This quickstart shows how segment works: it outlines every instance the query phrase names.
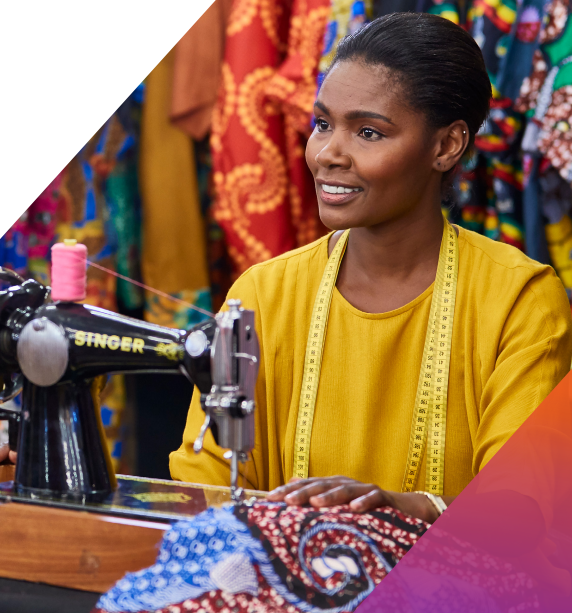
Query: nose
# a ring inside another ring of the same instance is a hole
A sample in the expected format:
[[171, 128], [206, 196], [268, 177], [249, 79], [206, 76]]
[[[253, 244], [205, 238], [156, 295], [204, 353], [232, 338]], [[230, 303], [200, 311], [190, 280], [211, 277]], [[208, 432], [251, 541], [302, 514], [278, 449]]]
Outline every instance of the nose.
[[324, 168], [329, 168], [336, 167], [346, 169], [350, 168], [352, 164], [351, 156], [346, 151], [343, 136], [341, 133], [334, 131], [323, 148], [319, 151], [315, 157], [316, 162]]

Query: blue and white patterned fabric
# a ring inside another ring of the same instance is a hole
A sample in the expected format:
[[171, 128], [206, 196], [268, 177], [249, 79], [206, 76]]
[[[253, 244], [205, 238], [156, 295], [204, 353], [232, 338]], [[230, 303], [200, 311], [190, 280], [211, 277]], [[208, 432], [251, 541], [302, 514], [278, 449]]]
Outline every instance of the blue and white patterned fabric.
[[254, 594], [258, 593], [258, 579], [252, 563], [268, 564], [267, 556], [259, 542], [252, 538], [247, 526], [235, 518], [230, 508], [210, 509], [191, 520], [178, 522], [165, 534], [156, 564], [149, 568], [135, 573], [129, 573], [101, 598], [97, 606], [111, 613], [135, 612], [160, 609], [171, 604], [198, 597], [208, 591], [220, 589], [233, 593], [244, 592]]

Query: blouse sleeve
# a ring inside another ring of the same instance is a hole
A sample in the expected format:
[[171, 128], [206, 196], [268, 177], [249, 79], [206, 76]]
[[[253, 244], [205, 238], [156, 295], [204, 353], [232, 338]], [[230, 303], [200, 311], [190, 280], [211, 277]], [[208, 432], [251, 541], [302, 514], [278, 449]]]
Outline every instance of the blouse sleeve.
[[495, 367], [484, 387], [479, 408], [480, 418], [474, 445], [473, 468], [474, 475], [480, 471], [570, 370], [572, 355], [572, 321], [569, 302], [562, 284], [552, 269], [547, 267], [526, 283], [512, 307], [506, 319], [500, 339]]
[[[229, 461], [223, 458], [224, 450], [216, 444], [209, 427], [204, 439], [203, 450], [198, 454], [194, 454], [193, 445], [206, 416], [200, 405], [200, 393], [195, 386], [180, 449], [170, 453], [170, 470], [172, 478], [176, 480], [202, 484], [226, 486], [230, 486], [230, 468]], [[258, 333], [262, 354], [262, 340], [260, 336], [260, 316], [255, 286], [249, 270], [234, 283], [226, 298], [241, 299], [243, 308], [255, 310], [255, 326]], [[257, 476], [256, 462], [251, 459], [240, 467], [241, 476], [246, 479], [244, 486], [253, 489], [258, 489], [259, 480]], [[264, 386], [264, 362], [261, 354], [260, 367], [256, 390], [257, 418], [258, 422], [261, 409], [260, 399], [265, 397], [259, 392]], [[255, 447], [251, 456], [256, 458], [259, 444], [260, 428], [257, 422]]]

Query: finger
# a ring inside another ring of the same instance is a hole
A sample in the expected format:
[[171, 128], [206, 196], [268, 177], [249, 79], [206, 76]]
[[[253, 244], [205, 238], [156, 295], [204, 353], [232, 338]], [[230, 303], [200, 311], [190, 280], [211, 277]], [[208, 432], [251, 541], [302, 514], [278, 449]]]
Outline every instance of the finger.
[[352, 483], [345, 483], [337, 486], [324, 493], [313, 496], [309, 501], [312, 506], [318, 507], [335, 506], [348, 503], [356, 498], [362, 496], [376, 486], [354, 482]]
[[2, 462], [8, 457], [9, 451], [9, 446], [7, 445], [2, 445], [4, 446], [0, 446], [0, 462]]
[[[302, 488], [317, 483], [330, 482], [332, 487], [345, 482], [354, 482], [353, 480], [346, 477], [338, 476], [333, 477], [319, 478], [318, 477], [303, 479], [295, 477], [291, 479], [288, 483], [273, 490], [267, 495], [267, 499], [271, 501], [280, 501], [284, 500], [285, 496]], [[292, 503], [296, 505], [300, 503]]]
[[290, 505], [306, 505], [311, 497], [326, 492], [339, 485], [337, 482], [327, 479], [322, 479], [304, 486], [288, 494], [284, 499], [285, 502]]
[[301, 479], [297, 478], [296, 481], [291, 480], [289, 483], [274, 489], [274, 490], [268, 493], [267, 499], [271, 501], [282, 501], [286, 495], [287, 495], [291, 492], [296, 490], [313, 481], [313, 479]]
[[16, 464], [17, 458], [17, 452], [15, 451], [10, 450], [8, 456], [11, 463]]
[[359, 513], [363, 513], [385, 506], [391, 506], [391, 500], [387, 493], [379, 488], [376, 488], [351, 501], [349, 506], [352, 511]]

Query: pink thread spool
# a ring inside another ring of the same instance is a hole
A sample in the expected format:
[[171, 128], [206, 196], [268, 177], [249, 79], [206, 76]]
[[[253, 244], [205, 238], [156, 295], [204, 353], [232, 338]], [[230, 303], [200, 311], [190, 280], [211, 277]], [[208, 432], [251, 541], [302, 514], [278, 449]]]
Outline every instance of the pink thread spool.
[[62, 243], [57, 243], [53, 245], [51, 250], [52, 258], [52, 272], [51, 295], [53, 300], [70, 301], [79, 301], [85, 299], [86, 291], [87, 247], [82, 244], [78, 244], [76, 240], [67, 239]]

